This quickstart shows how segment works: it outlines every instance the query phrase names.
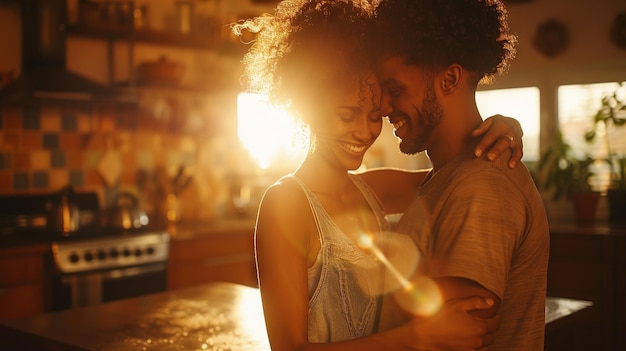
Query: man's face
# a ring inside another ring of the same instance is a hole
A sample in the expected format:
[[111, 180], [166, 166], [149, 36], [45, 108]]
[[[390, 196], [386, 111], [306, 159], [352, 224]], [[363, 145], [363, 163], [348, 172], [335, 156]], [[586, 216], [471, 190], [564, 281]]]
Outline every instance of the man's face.
[[377, 73], [382, 87], [382, 101], [381, 108], [383, 115], [387, 115], [389, 122], [394, 125], [394, 134], [401, 139], [399, 149], [406, 154], [415, 154], [428, 149], [435, 129], [439, 124], [443, 116], [443, 110], [437, 99], [433, 83], [433, 74], [428, 74], [420, 67], [406, 64], [403, 57], [392, 57], [379, 62]]

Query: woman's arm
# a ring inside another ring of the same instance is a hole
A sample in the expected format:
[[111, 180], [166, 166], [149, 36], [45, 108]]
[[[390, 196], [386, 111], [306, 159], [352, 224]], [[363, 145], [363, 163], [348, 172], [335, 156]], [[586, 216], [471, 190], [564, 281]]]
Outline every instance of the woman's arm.
[[[317, 252], [317, 234], [305, 196], [294, 187], [283, 183], [268, 190], [262, 201], [257, 222], [255, 241], [258, 274], [267, 330], [271, 346], [273, 351], [312, 351], [357, 350], [361, 351], [389, 349], [400, 350], [427, 350], [432, 346], [447, 343], [458, 346], [463, 345], [464, 350], [480, 349], [493, 331], [497, 323], [494, 319], [483, 319], [472, 316], [467, 310], [490, 307], [481, 299], [468, 299], [461, 303], [444, 308], [437, 316], [427, 319], [415, 318], [395, 328], [365, 337], [346, 341], [321, 344], [308, 342], [308, 283], [307, 266], [311, 252]], [[440, 336], [443, 330], [450, 334]]]
[[[404, 212], [412, 200], [417, 189], [429, 170], [404, 170], [396, 168], [375, 168], [359, 174], [372, 189], [383, 205], [386, 214]], [[476, 157], [485, 156], [492, 161], [498, 158], [506, 149], [511, 148], [512, 152], [508, 165], [513, 168], [519, 164], [523, 155], [523, 145], [522, 140], [523, 132], [519, 123], [516, 119], [495, 114], [487, 119], [471, 134], [475, 136], [484, 135], [475, 150]]]
[[403, 213], [413, 199], [424, 177], [428, 174], [429, 170], [417, 170], [413, 171], [394, 168], [375, 168], [358, 174], [370, 187], [382, 203], [385, 214]]

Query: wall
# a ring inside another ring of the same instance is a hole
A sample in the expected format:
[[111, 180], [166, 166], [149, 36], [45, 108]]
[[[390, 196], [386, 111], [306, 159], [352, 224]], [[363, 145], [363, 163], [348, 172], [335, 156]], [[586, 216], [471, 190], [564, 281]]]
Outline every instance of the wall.
[[[174, 191], [174, 177], [182, 168], [183, 178], [192, 177], [191, 184], [177, 192], [180, 216], [185, 220], [208, 220], [237, 212], [231, 201], [230, 184], [237, 191], [241, 181], [236, 175], [244, 173], [247, 162], [239, 147], [235, 132], [236, 98], [239, 89], [235, 83], [240, 73], [239, 57], [221, 57], [211, 50], [199, 50], [155, 44], [137, 44], [134, 48], [134, 62], [129, 61], [129, 47], [126, 40], [113, 42], [113, 65], [109, 66], [109, 46], [104, 40], [68, 35], [67, 44], [67, 69], [100, 83], [124, 85], [128, 83], [130, 67], [165, 56], [184, 65], [186, 69], [179, 88], [142, 87], [138, 89], [140, 97], [138, 105], [110, 103], [79, 104], [0, 105], [0, 195], [54, 192], [68, 184], [80, 191], [94, 191], [98, 193], [103, 206], [108, 206], [120, 190], [136, 193], [150, 217], [162, 222], [168, 203], [167, 194]], [[21, 73], [21, 43], [19, 5], [11, 3], [0, 3], [0, 32], [11, 33], [0, 44], [0, 72], [13, 69], [16, 79]], [[168, 29], [158, 18], [170, 16], [175, 2], [149, 2], [154, 12], [150, 22], [155, 25], [154, 29]], [[109, 76], [109, 68], [113, 73], [113, 80]]]
[[[239, 152], [235, 135], [235, 98], [241, 67], [237, 57], [222, 57], [211, 51], [143, 44], [135, 46], [133, 62], [129, 61], [129, 46], [123, 41], [114, 42], [112, 80], [109, 74], [107, 42], [69, 36], [67, 44], [67, 68], [102, 83], [119, 83], [127, 81], [131, 66], [164, 56], [187, 66], [182, 83], [191, 86], [208, 82], [215, 85], [231, 80], [233, 90], [215, 90], [198, 99], [203, 101], [203, 121], [218, 121], [216, 129], [204, 134], [166, 127], [163, 121], [146, 119], [135, 124], [130, 112], [111, 107], [82, 110], [45, 107], [35, 114], [13, 109], [3, 110], [0, 120], [0, 194], [53, 191], [66, 183], [100, 192], [105, 203], [122, 187], [138, 191], [143, 176], [154, 177], [159, 169], [171, 178], [182, 163], [197, 179], [185, 193], [192, 208], [182, 213], [195, 218], [209, 218], [218, 213], [229, 212], [228, 188], [222, 182], [229, 174], [244, 173], [245, 162]], [[518, 54], [509, 73], [487, 88], [501, 88], [523, 86], [538, 86], [541, 90], [542, 145], [547, 144], [556, 127], [556, 89], [560, 84], [626, 80], [626, 50], [619, 48], [608, 40], [608, 31], [613, 18], [626, 9], [624, 0], [533, 0], [524, 2], [513, 2], [509, 5], [511, 29], [519, 35]], [[0, 44], [0, 71], [14, 70], [17, 76], [20, 72], [20, 32], [19, 5], [0, 2], [0, 32], [15, 34], [5, 35]], [[533, 48], [532, 41], [538, 24], [552, 18], [562, 21], [569, 28], [570, 44], [563, 53], [553, 58], [546, 57]], [[399, 154], [390, 126], [386, 127], [365, 161], [369, 164], [414, 168], [428, 167], [426, 157], [410, 157]], [[217, 11], [226, 23], [240, 17], [271, 10], [273, 5], [254, 5], [247, 0], [220, 1], [218, 9], [206, 7], [212, 2], [199, 2], [196, 10], [199, 15], [206, 15], [211, 11]], [[176, 1], [137, 1], [150, 5], [150, 25], [158, 29], [172, 29]], [[109, 184], [96, 169], [111, 145], [123, 165], [117, 183]], [[146, 196], [143, 203], [155, 209], [159, 206], [153, 198]], [[159, 93], [147, 92], [153, 99], [152, 107], [158, 106]], [[212, 207], [218, 201], [220, 209]]]

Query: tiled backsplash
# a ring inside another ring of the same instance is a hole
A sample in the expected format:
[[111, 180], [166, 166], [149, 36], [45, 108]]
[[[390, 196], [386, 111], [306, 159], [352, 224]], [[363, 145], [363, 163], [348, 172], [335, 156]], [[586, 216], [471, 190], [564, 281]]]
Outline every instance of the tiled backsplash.
[[182, 219], [207, 219], [229, 210], [225, 206], [228, 185], [224, 183], [232, 172], [237, 172], [238, 142], [235, 138], [224, 137], [227, 133], [176, 133], [161, 122], [149, 116], [142, 116], [134, 105], [103, 104], [88, 107], [30, 106], [0, 106], [0, 195], [9, 195], [54, 192], [70, 184], [78, 191], [97, 191], [102, 205], [107, 207], [120, 189], [136, 192], [142, 204], [153, 217], [161, 216], [163, 199], [171, 190], [171, 179], [181, 167], [193, 176], [193, 182], [177, 194], [180, 200]]

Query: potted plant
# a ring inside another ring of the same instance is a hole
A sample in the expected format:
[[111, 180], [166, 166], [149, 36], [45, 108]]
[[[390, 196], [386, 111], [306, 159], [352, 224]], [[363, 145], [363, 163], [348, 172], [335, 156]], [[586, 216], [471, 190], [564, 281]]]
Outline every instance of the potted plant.
[[541, 156], [538, 165], [539, 187], [546, 191], [550, 191], [552, 196], [552, 200], [557, 201], [564, 197], [572, 202], [575, 212], [575, 217], [579, 223], [586, 223], [594, 221], [597, 208], [600, 196], [600, 193], [593, 191], [589, 184], [589, 179], [592, 175], [588, 168], [594, 160], [590, 157], [582, 159], [576, 158], [570, 145], [564, 141], [560, 132], [559, 132], [556, 137], [553, 145], [544, 152]]
[[585, 141], [592, 142], [598, 137], [602, 137], [605, 144], [606, 152], [606, 158], [602, 160], [608, 164], [610, 171], [610, 183], [607, 193], [609, 213], [609, 220], [611, 224], [622, 225], [626, 225], [626, 155], [622, 149], [621, 153], [613, 149], [610, 140], [610, 133], [616, 128], [623, 128], [626, 124], [626, 108], [625, 101], [618, 94], [622, 87], [622, 83], [618, 81], [618, 88], [610, 94], [606, 95], [602, 97], [601, 106], [593, 117], [593, 127], [585, 133]]

